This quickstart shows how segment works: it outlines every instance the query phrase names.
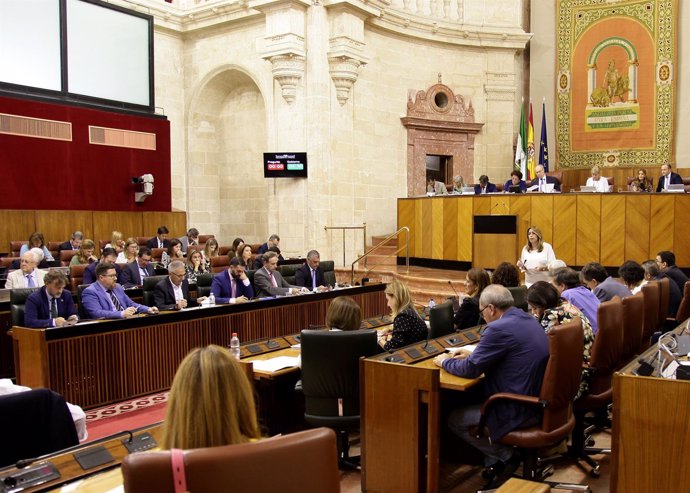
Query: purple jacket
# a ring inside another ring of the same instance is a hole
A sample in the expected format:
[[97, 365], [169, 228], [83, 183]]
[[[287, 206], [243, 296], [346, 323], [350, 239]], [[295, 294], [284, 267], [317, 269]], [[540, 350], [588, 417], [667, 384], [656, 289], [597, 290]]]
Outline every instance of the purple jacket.
[[561, 297], [565, 299], [573, 305], [580, 309], [589, 321], [595, 335], [598, 331], [597, 320], [597, 313], [600, 300], [587, 288], [583, 286], [578, 286], [578, 287], [565, 290], [561, 293]]

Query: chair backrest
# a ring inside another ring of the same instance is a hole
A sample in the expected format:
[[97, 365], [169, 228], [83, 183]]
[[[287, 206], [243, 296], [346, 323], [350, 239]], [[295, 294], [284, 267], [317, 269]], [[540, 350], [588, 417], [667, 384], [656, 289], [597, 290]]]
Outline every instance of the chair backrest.
[[81, 303], [82, 295], [83, 291], [91, 285], [88, 284], [82, 284], [77, 287], [77, 293], [76, 300], [78, 304], [78, 314], [80, 319], [88, 319], [89, 317], [82, 302]]
[[643, 337], [640, 349], [641, 352], [648, 348], [652, 336], [657, 329], [660, 294], [660, 286], [658, 283], [650, 281], [643, 285], [641, 290], [645, 299], [644, 320]]
[[211, 258], [210, 261], [211, 271], [215, 274], [223, 271], [227, 269], [230, 264], [230, 258], [226, 255], [218, 255]]
[[302, 266], [298, 264], [288, 264], [286, 265], [282, 265], [278, 267], [280, 273], [288, 284], [295, 285], [295, 273], [297, 269]]
[[338, 426], [339, 422], [354, 418], [358, 425], [360, 409], [359, 404], [359, 358], [373, 355], [378, 352], [376, 330], [372, 329], [350, 331], [328, 331], [302, 330], [301, 335], [302, 386], [305, 400], [305, 418], [308, 423], [317, 426]]
[[167, 275], [159, 275], [155, 276], [151, 276], [144, 278], [143, 285], [142, 296], [143, 294], [143, 304], [150, 307], [154, 306], [154, 290], [156, 285], [162, 280], [168, 277]]
[[204, 246], [200, 244], [196, 244], [198, 245], [194, 245], [188, 246], [187, 251], [187, 258], [189, 258], [192, 252], [197, 251], [202, 251], [204, 250]]
[[563, 172], [561, 171], [554, 171], [552, 172], [546, 172], [546, 175], [549, 176], [556, 178], [558, 181], [559, 185], [562, 185], [563, 181]]
[[[242, 444], [188, 450], [184, 452], [184, 460], [187, 491], [198, 493], [214, 493], [218, 491], [230, 491], [260, 493], [338, 493], [340, 489], [340, 479], [337, 462], [336, 438], [334, 432], [323, 427]], [[125, 493], [174, 493], [170, 451], [130, 454], [123, 459], [122, 468]]]
[[218, 250], [218, 254], [221, 255], [225, 255], [231, 257], [232, 257], [236, 254], [233, 250], [232, 255], [228, 255], [231, 253], [232, 247], [231, 245], [219, 245]]
[[615, 177], [611, 176], [602, 176], [602, 178], [606, 179], [610, 188], [609, 189], [610, 191], [614, 191], [615, 181]]
[[21, 248], [25, 243], [28, 243], [25, 241], [20, 241], [12, 240], [14, 241], [10, 241], [10, 248], [11, 256], [14, 257], [19, 257]]
[[336, 284], [336, 277], [334, 269], [334, 260], [328, 260], [326, 261], [321, 261], [320, 266], [324, 273], [324, 281], [326, 285], [333, 286]]
[[0, 260], [0, 267], [2, 267], [6, 269], [10, 269], [12, 265], [12, 264], [15, 260], [19, 261], [21, 257], [1, 257]]
[[159, 262], [161, 261], [163, 252], [167, 250], [164, 248], [152, 248], [151, 251], [152, 260], [155, 262]]
[[0, 468], [12, 464], [21, 459], [33, 458], [79, 444], [75, 425], [69, 410], [62, 396], [48, 389], [37, 389], [8, 395], [0, 396], [0, 413], [5, 423], [3, 427], [3, 442], [5, 446], [0, 447]]
[[202, 246], [202, 250], [208, 240], [212, 238], [216, 239], [215, 238], [215, 235], [211, 234], [212, 235], [202, 235], [200, 234], [198, 238], [198, 242]]
[[430, 325], [429, 334], [429, 339], [432, 339], [446, 335], [454, 332], [454, 320], [453, 305], [451, 301], [447, 301], [435, 306], [429, 310], [429, 321]]
[[622, 300], [623, 312], [623, 340], [622, 363], [623, 365], [630, 361], [638, 352], [642, 342], [644, 323], [644, 297], [642, 293], [637, 293], [636, 295], [627, 297]]
[[83, 284], [84, 272], [89, 265], [81, 264], [79, 265], [74, 265], [70, 266], [69, 271], [70, 285], [70, 289], [73, 295], [77, 295], [78, 285]]
[[257, 292], [256, 288], [254, 284], [254, 277], [256, 270], [251, 269], [253, 270], [246, 270], [245, 272], [249, 280], [253, 290], [254, 293], [256, 297], [257, 296]]
[[527, 288], [524, 284], [516, 287], [509, 287], [507, 288], [513, 297], [514, 301], [514, 306], [523, 310], [524, 311], [528, 311], [527, 294]]
[[684, 288], [683, 297], [679, 306], [678, 310], [676, 314], [676, 321], [680, 323], [690, 317], [690, 281], [686, 281]]
[[79, 251], [73, 250], [61, 250], [59, 260], [61, 265], [64, 266], [69, 266], [72, 259], [78, 252]]
[[139, 237], [136, 237], [137, 242], [140, 248], [145, 247], [146, 247], [147, 243], [151, 237], [137, 236]]
[[197, 287], [197, 297], [209, 296], [214, 275], [212, 273], [198, 274], [196, 283]]
[[663, 328], [669, 311], [670, 295], [670, 282], [673, 282], [667, 277], [651, 282], [658, 282], [660, 289], [660, 294], [658, 310], [658, 314], [657, 329], [660, 330]]
[[98, 242], [99, 250], [102, 251], [105, 247], [107, 244], [111, 243], [111, 241], [110, 239], [107, 239], [103, 240], [98, 240]]
[[623, 322], [623, 307], [621, 299], [612, 299], [599, 305], [597, 313], [597, 321], [598, 329], [591, 351], [589, 366], [595, 369], [590, 381], [590, 394], [600, 394], [611, 388], [613, 372], [617, 369], [622, 358], [624, 341]]
[[10, 290], [10, 307], [12, 322], [12, 326], [24, 326], [24, 313], [26, 300], [30, 294], [41, 288], [19, 288]]
[[47, 247], [54, 259], [58, 259], [58, 254], [59, 246], [62, 242], [51, 241], [47, 243]]
[[558, 429], [569, 421], [572, 415], [572, 403], [578, 391], [580, 383], [582, 370], [582, 356], [584, 348], [584, 341], [582, 333], [582, 320], [576, 316], [571, 322], [555, 326], [548, 331], [547, 335], [549, 347], [549, 358], [547, 363], [540, 393], [540, 399], [549, 403], [544, 410], [542, 425], [542, 430], [548, 432]]

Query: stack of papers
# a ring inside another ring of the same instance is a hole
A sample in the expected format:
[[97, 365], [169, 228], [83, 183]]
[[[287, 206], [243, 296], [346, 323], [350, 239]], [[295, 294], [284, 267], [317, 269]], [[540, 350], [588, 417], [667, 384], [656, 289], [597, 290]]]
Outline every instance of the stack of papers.
[[456, 354], [458, 352], [462, 350], [472, 353], [477, 346], [476, 344], [469, 344], [464, 346], [458, 347], [453, 347], [447, 348], [447, 351], [452, 354]]
[[263, 360], [252, 360], [254, 370], [268, 372], [274, 372], [279, 370], [298, 366], [299, 357], [282, 356]]

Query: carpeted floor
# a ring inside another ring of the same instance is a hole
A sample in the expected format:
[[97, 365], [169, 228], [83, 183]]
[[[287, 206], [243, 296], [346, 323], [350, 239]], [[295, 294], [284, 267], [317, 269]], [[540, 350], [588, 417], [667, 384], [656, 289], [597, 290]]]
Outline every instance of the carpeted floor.
[[131, 430], [163, 420], [167, 404], [168, 392], [163, 392], [95, 409], [86, 412], [86, 423], [88, 434], [87, 442], [95, 440], [125, 430]]

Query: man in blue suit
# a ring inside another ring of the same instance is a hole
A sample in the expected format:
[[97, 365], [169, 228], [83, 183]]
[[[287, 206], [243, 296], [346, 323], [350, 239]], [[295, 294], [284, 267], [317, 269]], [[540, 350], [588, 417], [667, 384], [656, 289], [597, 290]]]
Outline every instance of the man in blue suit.
[[475, 185], [475, 194], [480, 194], [495, 193], [498, 191], [496, 185], [490, 182], [488, 175], [481, 175], [479, 179], [479, 185]]
[[67, 283], [66, 276], [60, 271], [52, 269], [44, 277], [45, 285], [30, 295], [27, 299], [25, 306], [24, 326], [34, 328], [61, 327], [65, 325], [72, 325], [78, 321], [77, 312], [70, 292], [64, 289]]
[[155, 271], [153, 265], [150, 264], [152, 257], [151, 250], [147, 247], [142, 247], [139, 251], [136, 261], [128, 263], [123, 270], [119, 277], [122, 284], [126, 289], [141, 286], [143, 285], [143, 278], [155, 275]]
[[673, 184], [683, 184], [682, 178], [679, 174], [672, 172], [671, 164], [663, 164], [661, 167], [661, 175], [659, 178], [658, 185], [656, 191], [661, 192], [668, 189], [668, 185]]
[[133, 317], [138, 313], [156, 314], [159, 310], [155, 307], [149, 307], [135, 303], [126, 295], [123, 288], [117, 282], [117, 274], [114, 264], [100, 263], [96, 269], [97, 281], [84, 290], [82, 294], [82, 301], [85, 311], [90, 318], [101, 318], [112, 319]]
[[233, 257], [230, 261], [228, 269], [214, 276], [211, 287], [211, 292], [214, 296], [217, 303], [243, 303], [248, 301], [254, 297], [254, 292], [250, 282], [245, 272], [245, 266], [241, 264], [239, 257]]

